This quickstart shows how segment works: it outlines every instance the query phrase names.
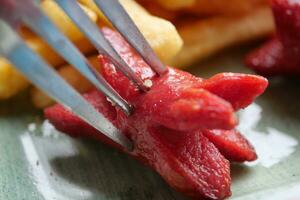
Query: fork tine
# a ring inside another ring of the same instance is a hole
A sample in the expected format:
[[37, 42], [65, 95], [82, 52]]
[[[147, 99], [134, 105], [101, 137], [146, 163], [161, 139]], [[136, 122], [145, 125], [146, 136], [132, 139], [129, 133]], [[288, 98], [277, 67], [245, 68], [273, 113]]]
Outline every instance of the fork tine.
[[77, 48], [63, 35], [43, 13], [40, 8], [34, 5], [32, 1], [28, 1], [27, 9], [31, 12], [27, 11], [21, 19], [33, 30], [43, 38], [64, 58], [72, 65], [76, 68], [101, 91], [117, 105], [128, 115], [131, 113], [131, 108], [125, 100], [113, 89], [97, 71], [93, 68], [87, 60]]
[[148, 90], [143, 81], [140, 77], [136, 75], [136, 74], [116, 52], [114, 49], [106, 39], [99, 28], [90, 20], [76, 1], [64, 0], [55, 0], [56, 2], [65, 12], [80, 29], [89, 39], [94, 45], [100, 53], [105, 55], [110, 58], [114, 65], [119, 69], [130, 79], [138, 85], [141, 90], [146, 91]]
[[[132, 149], [132, 143], [109, 121], [91, 105], [77, 92], [65, 81], [47, 64], [28, 47], [21, 40], [14, 31], [1, 20], [0, 21], [0, 41], [4, 41], [0, 45], [0, 55], [3, 55], [7, 58], [26, 76], [37, 86], [77, 115], [85, 121], [94, 127], [112, 140], [130, 150]], [[45, 77], [47, 77], [47, 81], [45, 81]]]
[[118, 0], [94, 0], [97, 5], [114, 26], [138, 52], [146, 62], [157, 74], [161, 75], [167, 72], [167, 69], [162, 63], [156, 55], [137, 27], [132, 20], [125, 10], [119, 2]]

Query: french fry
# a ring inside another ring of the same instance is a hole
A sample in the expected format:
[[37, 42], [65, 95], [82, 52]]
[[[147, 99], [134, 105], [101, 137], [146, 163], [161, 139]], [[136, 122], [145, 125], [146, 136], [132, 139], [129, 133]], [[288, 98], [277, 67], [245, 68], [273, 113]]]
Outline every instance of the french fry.
[[268, 35], [274, 31], [274, 24], [271, 11], [269, 7], [261, 7], [243, 16], [227, 17], [216, 17], [189, 23], [177, 28], [184, 41], [184, 46], [179, 54], [174, 59], [171, 63], [174, 66], [179, 67], [188, 66], [217, 52], [227, 47], [240, 43]]
[[[142, 7], [133, 0], [119, 0], [129, 14], [140, 30], [151, 46], [159, 57], [163, 62], [168, 62], [178, 53], [182, 46], [182, 41], [175, 27], [169, 22], [165, 20], [151, 15]], [[99, 17], [104, 20], [102, 21], [107, 23], [106, 19], [99, 9], [97, 8], [92, 0], [80, 0], [80, 2], [92, 9], [99, 14]]]
[[[134, 2], [130, 0], [123, 0], [122, 3], [127, 10], [129, 10], [134, 20], [136, 19], [138, 23], [135, 21], [143, 33], [157, 53], [164, 61], [170, 60], [179, 50], [182, 44], [182, 42], [174, 26], [170, 23], [166, 21], [149, 15], [143, 8], [139, 6]], [[85, 79], [75, 70], [70, 66], [66, 66], [59, 69], [60, 75], [66, 79], [70, 84], [80, 92], [84, 92], [91, 87], [90, 83]], [[54, 101], [37, 88], [32, 88], [31, 95], [32, 101], [36, 107], [41, 108], [47, 107], [54, 103]], [[102, 13], [95, 6], [92, 1], [83, 0], [82, 2], [90, 8], [97, 12], [105, 23], [105, 19]], [[99, 64], [95, 58], [90, 59], [95, 65]]]
[[152, 1], [154, 0], [137, 0], [138, 3], [142, 6], [147, 9], [147, 11], [153, 15], [167, 20], [172, 22], [173, 21], [179, 16], [177, 11], [175, 11], [169, 10], [165, 8], [154, 2]]
[[[156, 0], [156, 3], [162, 7], [171, 11], [183, 11], [190, 14], [194, 14], [202, 16], [224, 14], [228, 15], [239, 14], [252, 10], [259, 6], [268, 4], [270, 0]], [[139, 0], [146, 2], [150, 0]]]
[[[85, 53], [90, 53], [94, 51], [93, 46], [87, 41], [79, 30], [75, 26], [71, 21], [55, 3], [51, 0], [46, 0], [42, 2], [41, 6], [46, 13], [61, 30], [65, 35], [69, 37], [80, 50]], [[0, 99], [6, 99], [13, 96], [28, 86], [29, 84], [24, 77], [17, 72], [12, 65], [3, 58], [0, 57], [0, 72], [1, 70], [0, 79]], [[54, 52], [49, 45], [45, 43], [42, 39], [33, 34], [25, 28], [23, 35], [26, 40], [27, 44], [53, 66], [58, 66], [65, 63], [63, 59]], [[97, 15], [93, 11], [86, 7], [82, 6], [85, 11], [92, 20], [95, 21], [97, 20]]]
[[13, 67], [12, 66], [10, 62], [3, 58], [0, 58], [0, 99], [7, 99], [21, 91], [26, 88], [29, 84], [29, 82]]
[[99, 10], [97, 6], [94, 2], [93, 0], [78, 0], [79, 2], [95, 12], [96, 14], [97, 12], [97, 16], [103, 21], [101, 22], [107, 25], [111, 25], [107, 19], [105, 17], [103, 13]]
[[194, 14], [202, 16], [209, 15], [232, 15], [241, 14], [246, 12], [255, 11], [256, 8], [263, 5], [268, 5], [269, 1], [270, 0], [196, 0], [193, 6], [187, 7], [184, 11], [191, 14]]
[[[51, 47], [39, 37], [33, 36], [34, 37], [29, 37], [25, 40], [26, 44], [30, 47], [41, 56], [49, 63], [51, 64], [51, 66], [57, 67], [65, 63], [64, 59], [59, 56], [55, 51], [53, 51]], [[74, 43], [80, 51], [86, 54], [92, 53], [95, 52], [94, 48], [87, 39], [83, 38], [78, 38]]]
[[[41, 4], [42, 9], [45, 13], [51, 20], [70, 40], [75, 41], [79, 40], [85, 36], [82, 33], [78, 28], [70, 19], [58, 5], [52, 0], [44, 0]], [[97, 21], [97, 15], [95, 12], [83, 5], [81, 5], [81, 6], [85, 12], [89, 17], [89, 18], [95, 22]]]
[[[198, 0], [156, 0], [158, 4], [159, 4], [163, 7], [170, 10], [177, 10], [186, 8], [194, 6], [197, 1]], [[210, 1], [214, 1], [215, 0], [210, 0]], [[219, 0], [216, 0], [217, 1]]]
[[[92, 87], [91, 83], [80, 74], [76, 69], [69, 65], [68, 65], [61, 67], [58, 71], [58, 72], [62, 78], [63, 78], [78, 91], [81, 93], [85, 92]], [[43, 92], [34, 86], [31, 90], [31, 99], [34, 105], [38, 108], [44, 108], [50, 106], [55, 103], [55, 101], [49, 97]], [[96, 68], [99, 68], [100, 63], [97, 57], [98, 56], [93, 56], [87, 59], [91, 62], [90, 63]]]
[[[119, 0], [122, 4], [134, 21], [161, 60], [166, 63], [181, 67], [186, 66], [205, 58], [229, 46], [256, 38], [264, 36], [272, 32], [274, 28], [271, 12], [266, 6], [252, 10], [254, 6], [266, 4], [269, 0], [251, 0], [247, 1], [231, 0], [229, 5], [227, 0], [156, 0], [163, 7], [172, 10], [182, 10], [190, 13], [202, 15], [223, 14], [227, 16], [217, 16], [186, 23], [178, 23], [179, 34], [171, 23], [163, 19], [151, 15], [142, 7], [133, 0]], [[86, 54], [96, 51], [80, 31], [63, 12], [56, 4], [53, 0], [45, 0], [40, 4], [44, 11], [66, 36], [68, 36], [80, 50]], [[4, 59], [0, 57], [0, 99], [9, 98], [28, 86], [29, 84], [23, 76], [13, 69], [11, 64]], [[37, 52], [53, 66], [61, 66], [65, 61], [59, 56], [41, 39], [37, 37], [26, 29], [23, 34], [26, 39], [27, 44]], [[81, 92], [91, 86], [82, 77], [78, 72], [69, 66], [65, 66], [58, 71], [64, 77]], [[101, 12], [95, 5], [92, 0], [78, 0], [82, 3], [82, 7], [91, 19], [106, 25], [111, 25]], [[32, 89], [32, 99], [35, 105], [41, 108], [51, 104], [53, 101], [40, 91], [36, 89]], [[173, 14], [167, 16], [174, 19], [177, 12]], [[182, 49], [182, 37], [185, 43]], [[243, 13], [250, 10], [253, 12]], [[78, 85], [79, 81], [83, 83]], [[174, 57], [178, 52], [178, 56]], [[242, 12], [243, 14], [236, 15]]]
[[[41, 7], [45, 13], [64, 35], [68, 37], [83, 53], [90, 53], [94, 51], [94, 48], [89, 42], [78, 28], [56, 3], [52, 0], [46, 0], [41, 2]], [[63, 59], [54, 52], [51, 47], [40, 38], [34, 35], [30, 38], [28, 37], [26, 43], [37, 52], [53, 66], [57, 66], [61, 65], [65, 63]], [[83, 5], [81, 6], [90, 19], [96, 22], [98, 18], [96, 13], [95, 13], [90, 9]]]
[[[84, 53], [90, 53], [94, 51], [94, 48], [85, 37], [77, 27], [73, 23], [58, 5], [52, 0], [46, 0], [41, 2], [41, 7], [45, 13], [50, 19], [59, 29], [62, 33], [66, 36]], [[24, 29], [22, 33], [23, 37], [26, 41], [26, 42], [31, 48], [37, 52], [47, 61], [53, 66], [58, 66], [64, 64], [65, 62], [59, 55], [55, 53], [49, 45], [42, 39], [26, 29]], [[95, 13], [90, 9], [83, 5], [81, 5], [86, 14], [90, 17], [90, 19], [96, 22], [98, 18], [96, 13]]]

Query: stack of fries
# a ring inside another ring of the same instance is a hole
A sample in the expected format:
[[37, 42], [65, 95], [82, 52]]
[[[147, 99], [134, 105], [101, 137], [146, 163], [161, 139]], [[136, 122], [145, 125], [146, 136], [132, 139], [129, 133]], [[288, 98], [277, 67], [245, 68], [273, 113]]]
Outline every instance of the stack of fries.
[[[268, 0], [154, 0], [138, 0], [138, 3], [133, 0], [119, 0], [127, 11], [161, 60], [165, 63], [177, 67], [186, 67], [207, 57], [227, 47], [258, 38], [267, 36], [273, 32], [274, 26], [271, 12], [269, 6]], [[20, 29], [21, 34], [26, 41], [28, 45], [38, 53], [54, 67], [56, 68], [59, 74], [80, 92], [84, 92], [92, 87], [90, 83], [71, 66], [67, 65], [63, 59], [59, 56], [40, 38], [25, 28]], [[40, 4], [44, 11], [49, 17], [58, 27], [86, 56], [95, 67], [100, 67], [97, 58], [97, 52], [80, 31], [57, 5], [53, 0], [45, 0]], [[30, 86], [29, 82], [6, 60], [0, 57], [0, 99], [9, 99]], [[92, 0], [78, 0], [80, 4], [88, 16], [100, 26], [111, 26], [100, 11], [95, 5]], [[33, 86], [30, 88], [32, 101], [36, 107], [43, 108], [55, 103], [42, 92]]]
[[176, 26], [177, 30], [184, 41], [184, 45], [178, 55], [174, 58], [170, 64], [177, 67], [186, 67], [219, 51], [227, 47], [270, 35], [274, 29], [273, 17], [269, 5], [269, 0], [155, 0], [155, 2], [148, 0], [138, 0], [141, 4], [148, 8], [151, 13], [168, 19]]

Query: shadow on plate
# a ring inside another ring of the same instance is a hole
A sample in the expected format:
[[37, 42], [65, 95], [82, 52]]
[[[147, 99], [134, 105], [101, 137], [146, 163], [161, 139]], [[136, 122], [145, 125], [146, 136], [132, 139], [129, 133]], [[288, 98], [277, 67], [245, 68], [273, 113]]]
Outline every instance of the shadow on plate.
[[55, 173], [59, 176], [74, 184], [92, 191], [93, 195], [93, 199], [110, 199], [131, 200], [135, 199], [144, 200], [185, 200], [187, 199], [174, 191], [154, 172], [150, 169], [142, 165], [128, 156], [111, 148], [93, 141], [80, 140], [75, 144], [80, 151], [79, 154], [69, 157], [58, 157], [50, 161], [51, 166]]

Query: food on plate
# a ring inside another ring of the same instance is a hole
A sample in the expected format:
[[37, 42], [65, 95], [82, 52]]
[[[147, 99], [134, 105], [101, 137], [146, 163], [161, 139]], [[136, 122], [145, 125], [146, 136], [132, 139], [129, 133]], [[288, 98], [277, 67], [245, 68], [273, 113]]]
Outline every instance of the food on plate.
[[[76, 70], [76, 69], [69, 65], [65, 65], [65, 66], [60, 67], [57, 71], [61, 77], [62, 77], [71, 85], [78, 91], [81, 93], [88, 91], [92, 86], [92, 84]], [[44, 92], [35, 87], [33, 87], [30, 92], [32, 103], [38, 108], [44, 108], [53, 105], [55, 102], [52, 98], [48, 97]], [[95, 67], [99, 65], [99, 62], [97, 56], [92, 56], [88, 58], [89, 62]]]
[[214, 130], [205, 130], [202, 132], [204, 136], [208, 138], [210, 142], [212, 142], [218, 149], [223, 156], [230, 161], [236, 162], [253, 161], [257, 159], [257, 156], [255, 151], [247, 139], [236, 130], [235, 129], [229, 130], [221, 130], [216, 129]]
[[[123, 0], [121, 2], [130, 13], [151, 46], [160, 58], [161, 60], [165, 62], [169, 60], [174, 56], [175, 56], [182, 46], [182, 41], [175, 28], [171, 23], [163, 19], [151, 15], [144, 9], [132, 0]], [[86, 55], [92, 54], [96, 55], [96, 51], [92, 45], [88, 41], [79, 30], [61, 9], [56, 4], [53, 0], [45, 0], [41, 2], [41, 7], [50, 18], [60, 29], [65, 35], [69, 37], [76, 46]], [[0, 77], [0, 99], [6, 99], [12, 97], [29, 86], [28, 81], [15, 70], [12, 65], [3, 58], [0, 58], [0, 70], [3, 72]], [[57, 68], [65, 65], [65, 61], [52, 50], [42, 39], [25, 29], [23, 34], [27, 44], [31, 47], [53, 66]], [[103, 24], [105, 20], [103, 16], [99, 15], [88, 2], [87, 0], [80, 0], [82, 1], [81, 5], [92, 20], [99, 24]], [[40, 105], [45, 104], [43, 101]]]
[[[90, 53], [94, 49], [91, 44], [87, 42], [87, 41], [80, 31], [75, 26], [67, 16], [63, 12], [52, 0], [46, 0], [41, 3], [41, 7], [49, 16], [57, 26], [61, 29], [64, 34], [68, 36], [81, 51], [85, 53]], [[0, 78], [0, 99], [6, 99], [12, 97], [29, 86], [29, 82], [21, 75], [14, 68], [6, 59], [0, 57], [0, 69], [1, 73]], [[48, 62], [55, 67], [57, 67], [65, 62], [64, 60], [54, 52], [48, 44], [34, 34], [30, 32], [26, 29], [20, 31], [24, 37], [27, 44], [34, 50], [39, 54]], [[97, 21], [97, 17], [88, 7], [82, 6], [88, 15], [93, 21]]]
[[[250, 12], [260, 6], [268, 5], [269, 0], [249, 0], [245, 1], [237, 0], [195, 0], [156, 0], [157, 3], [163, 7], [169, 10], [174, 10], [201, 16], [214, 15], [234, 15], [247, 12]], [[143, 0], [146, 1], [148, 0]]]
[[[85, 37], [81, 32], [73, 23], [58, 5], [54, 1], [50, 0], [45, 0], [41, 2], [41, 8], [50, 19], [59, 29], [65, 35], [84, 53], [88, 54], [94, 51], [93, 46], [89, 43]], [[51, 47], [42, 39], [36, 35], [26, 29], [24, 31], [22, 28], [21, 33], [23, 33], [26, 43], [34, 50], [38, 53], [48, 62], [53, 66], [57, 67], [65, 63], [63, 59], [53, 51]], [[91, 10], [87, 7], [83, 5], [81, 6], [92, 21], [96, 22], [98, 19], [97, 15]]]
[[250, 143], [235, 129], [237, 122], [233, 112], [246, 107], [257, 97], [263, 93], [269, 83], [263, 77], [251, 75], [228, 73], [221, 73], [206, 80], [168, 66], [168, 71], [165, 75], [158, 77], [152, 70], [124, 40], [119, 34], [108, 28], [102, 28], [104, 34], [121, 56], [143, 80], [153, 83], [150, 91], [144, 93], [140, 92], [134, 84], [130, 81], [111, 64], [105, 56], [99, 56], [102, 67], [101, 71], [104, 77], [116, 91], [134, 107], [134, 111], [131, 116], [127, 116], [119, 109], [111, 104], [103, 94], [95, 90], [88, 91], [84, 96], [90, 103], [134, 142], [134, 150], [130, 152], [110, 140], [59, 104], [45, 110], [45, 117], [59, 130], [75, 137], [88, 137], [97, 139], [120, 149], [126, 152], [135, 158], [148, 165], [156, 171], [173, 187], [187, 195], [197, 199], [223, 199], [231, 195], [230, 187], [231, 183], [229, 160], [239, 162], [256, 160], [256, 154]]
[[257, 8], [261, 6], [263, 6], [267, 5], [269, 0], [249, 0], [245, 1], [237, 0], [231, 0], [230, 3], [226, 0], [196, 0], [193, 6], [187, 7], [185, 12], [191, 13], [193, 14], [202, 16], [207, 15], [234, 15], [241, 14], [247, 12], [251, 12]]
[[179, 53], [173, 60], [171, 64], [177, 67], [181, 67], [188, 66], [215, 53], [216, 53], [225, 48], [231, 46], [255, 39], [264, 37], [270, 34], [273, 30], [274, 26], [271, 11], [268, 7], [259, 7], [251, 12], [235, 16], [221, 16], [211, 17], [207, 19], [201, 19], [189, 22], [183, 23], [177, 26], [178, 31], [184, 42], [184, 46]]
[[261, 74], [269, 76], [280, 75], [300, 75], [300, 62], [299, 58], [300, 54], [299, 50], [300, 46], [300, 29], [299, 25], [300, 21], [300, 0], [272, 0], [272, 6], [273, 12], [276, 24], [277, 31], [275, 36], [267, 42], [260, 48], [254, 51], [247, 56], [246, 61], [246, 65], [253, 69], [257, 72]]
[[[152, 4], [156, 2], [161, 6], [169, 10], [177, 10], [189, 7], [192, 7], [196, 2], [196, 0], [155, 0], [155, 2], [151, 1]], [[143, 0], [146, 1], [148, 0]]]
[[[178, 52], [182, 46], [182, 41], [175, 28], [173, 24], [166, 20], [154, 16], [149, 14], [146, 9], [145, 9], [134, 1], [132, 0], [120, 0], [120, 2], [124, 7], [127, 12], [133, 20], [146, 39], [153, 49], [159, 58], [165, 63], [171, 60]], [[99, 14], [99, 17], [103, 20], [101, 21], [107, 22], [106, 25], [110, 25], [109, 24], [106, 19], [99, 9], [94, 5], [93, 0], [80, 0], [84, 5], [88, 6], [92, 9]]]
[[[239, 2], [232, 0], [228, 3], [223, 0], [219, 1], [195, 0], [188, 1], [178, 0], [170, 2], [157, 0], [157, 3], [146, 0], [138, 0], [144, 7], [132, 0], [121, 0], [121, 2], [158, 56], [164, 63], [169, 64], [175, 67], [182, 67], [191, 65], [227, 47], [243, 42], [268, 35], [273, 31], [273, 27], [272, 16], [267, 5], [267, 0], [254, 0]], [[68, 36], [79, 49], [88, 57], [95, 56], [97, 52], [75, 25], [71, 21], [56, 4], [53, 0], [43, 0], [40, 5], [44, 11], [66, 36]], [[26, 88], [30, 85], [28, 81], [14, 69], [12, 65], [3, 58], [0, 58], [0, 68], [1, 72], [0, 81], [0, 99], [6, 99], [14, 96]], [[55, 68], [60, 68], [66, 65], [65, 61], [52, 50], [42, 39], [26, 29], [22, 29], [21, 32], [27, 43], [31, 47], [43, 57]], [[99, 9], [97, 9], [91, 0], [79, 0], [81, 6], [92, 20], [96, 22], [99, 26], [110, 25]], [[32, 94], [34, 105], [41, 107], [50, 105], [51, 101], [43, 95], [38, 98]], [[70, 72], [77, 77], [72, 80], [82, 80], [82, 77], [77, 73]], [[70, 83], [75, 86], [79, 84], [75, 81]], [[203, 14], [194, 13], [195, 9], [196, 10]], [[233, 7], [239, 12], [233, 11]], [[33, 92], [33, 94], [37, 93], [41, 94], [41, 92]], [[155, 15], [149, 14], [154, 11]], [[38, 91], [35, 87], [33, 90]]]
[[170, 62], [168, 64], [178, 67], [188, 66], [204, 59], [228, 47], [250, 41], [254, 39], [266, 37], [274, 32], [274, 26], [272, 14], [269, 5], [269, 0], [253, 0], [245, 1], [233, 0], [227, 1], [223, 0], [213, 1], [207, 0], [179, 1], [172, 1], [174, 3], [169, 3], [170, 1], [163, 1], [157, 0], [158, 3], [148, 0], [139, 0], [139, 2], [153, 14], [170, 20], [176, 27], [183, 40], [184, 45], [179, 54]]
[[[81, 40], [85, 37], [83, 34], [71, 20], [57, 4], [52, 0], [45, 0], [41, 2], [41, 7], [44, 12], [55, 24], [65, 35], [73, 41]], [[79, 4], [84, 11], [89, 17], [92, 21], [96, 22], [98, 18], [97, 14], [91, 9], [84, 5], [83, 4]]]
[[[39, 37], [25, 27], [20, 28], [20, 32], [26, 43], [52, 65], [59, 74], [77, 90], [100, 112], [128, 137], [134, 143], [134, 150], [129, 152], [103, 135], [62, 106], [58, 105], [50, 106], [56, 102], [35, 87], [31, 88], [31, 97], [35, 107], [44, 108], [45, 117], [59, 130], [71, 136], [78, 137], [87, 137], [99, 140], [129, 154], [152, 168], [162, 176], [171, 186], [187, 195], [196, 199], [223, 199], [231, 195], [230, 162], [254, 161], [257, 157], [255, 150], [249, 142], [236, 128], [238, 122], [235, 116], [235, 112], [246, 107], [253, 102], [255, 98], [262, 94], [268, 85], [268, 81], [264, 78], [259, 76], [234, 73], [220, 73], [208, 79], [197, 77], [172, 67], [168, 67], [168, 73], [158, 77], [151, 69], [119, 34], [113, 30], [111, 25], [101, 12], [95, 5], [92, 0], [78, 0], [86, 13], [100, 28], [116, 50], [138, 76], [151, 85], [151, 89], [145, 93], [139, 91], [136, 86], [114, 67], [106, 57], [98, 53], [81, 32], [53, 0], [43, 0], [41, 4], [42, 9], [58, 27], [85, 55], [91, 63], [120, 95], [133, 106], [133, 113], [129, 116], [125, 115], [121, 110], [113, 105], [102, 93], [94, 89], [92, 85], [75, 69], [69, 65], [59, 56]], [[132, 0], [119, 0], [122, 4], [163, 63], [170, 64], [175, 67], [184, 67], [209, 56], [224, 48], [270, 34], [274, 27], [271, 11], [268, 5], [268, 0], [252, 0], [246, 1], [230, 0], [230, 4], [224, 0], [215, 1], [201, 0], [193, 0], [155, 1], [139, 0], [140, 5]], [[9, 98], [13, 96], [30, 85], [27, 80], [14, 69], [4, 58], [0, 58], [0, 99]], [[282, 44], [277, 37], [275, 42]], [[154, 16], [153, 12], [161, 17]]]
[[[151, 46], [163, 62], [167, 62], [169, 60], [175, 55], [177, 54], [181, 47], [182, 41], [173, 25], [165, 20], [149, 15], [146, 10], [141, 7], [133, 1], [129, 0], [122, 0], [121, 3], [130, 14], [131, 12], [131, 16], [141, 30], [144, 35]], [[81, 93], [87, 91], [91, 86], [89, 82], [85, 79], [74, 69], [65, 70], [66, 66], [62, 66], [58, 71], [71, 85]], [[51, 105], [55, 102], [49, 97], [48, 97], [41, 91], [35, 87], [32, 90], [31, 95], [33, 104], [38, 108], [43, 108]], [[99, 14], [99, 19], [102, 19], [102, 22], [106, 21], [102, 13], [96, 7], [92, 1], [86, 0], [81, 0], [82, 4], [90, 8], [94, 11]], [[93, 64], [95, 63], [95, 56], [88, 60]], [[73, 66], [68, 66], [67, 68], [71, 68]], [[158, 25], [160, 28], [156, 28]], [[70, 72], [70, 74], [65, 73]], [[63, 71], [64, 73], [60, 73]]]
[[[134, 20], [152, 47], [164, 63], [168, 63], [176, 67], [183, 67], [188, 66], [213, 54], [227, 47], [257, 38], [267, 36], [273, 29], [273, 21], [270, 9], [263, 2], [258, 5], [265, 5], [256, 7], [252, 12], [248, 12], [225, 16], [221, 15], [215, 16], [211, 16], [207, 18], [197, 18], [196, 20], [182, 19], [180, 14], [176, 11], [168, 10], [167, 12], [175, 18], [179, 18], [172, 21], [177, 28], [179, 35], [172, 24], [163, 19], [152, 16], [143, 8], [133, 1], [129, 0], [122, 0], [121, 2]], [[38, 108], [42, 108], [51, 105], [54, 101], [47, 97], [35, 87], [32, 93], [32, 101]], [[101, 12], [91, 0], [80, 0], [81, 3], [98, 14], [98, 24], [110, 25]], [[153, 2], [140, 1], [141, 4], [151, 11], [150, 4], [154, 10], [163, 9]], [[80, 83], [75, 80], [83, 80], [81, 75], [74, 70], [72, 76], [76, 76], [70, 84], [76, 87]], [[184, 44], [182, 49], [182, 41], [183, 38]], [[78, 90], [81, 92], [87, 91], [85, 90]], [[224, 4], [224, 1], [219, 3]], [[254, 5], [257, 3], [250, 3]]]
[[18, 93], [18, 92], [24, 90], [27, 86], [28, 88], [29, 83], [21, 73], [11, 65], [9, 61], [2, 57], [0, 57], [0, 99], [7, 99], [13, 96]]

